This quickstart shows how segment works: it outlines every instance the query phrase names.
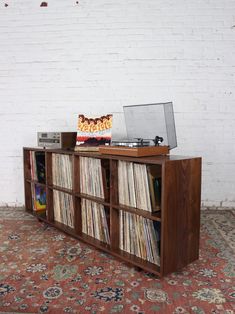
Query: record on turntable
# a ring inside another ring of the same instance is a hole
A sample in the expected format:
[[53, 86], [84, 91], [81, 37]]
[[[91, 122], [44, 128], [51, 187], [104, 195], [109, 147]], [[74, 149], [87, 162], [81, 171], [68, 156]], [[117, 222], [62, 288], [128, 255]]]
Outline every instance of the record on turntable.
[[138, 138], [139, 139], [127, 140], [113, 140], [111, 144], [111, 146], [115, 146], [128, 147], [146, 147], [150, 146], [150, 142], [151, 141]]
[[139, 139], [133, 140], [117, 141], [113, 141], [111, 146], [100, 146], [99, 148], [99, 152], [103, 154], [121, 155], [125, 156], [138, 157], [148, 156], [159, 155], [165, 155], [169, 153], [169, 147], [165, 145], [150, 145], [150, 140], [146, 140], [138, 138]]

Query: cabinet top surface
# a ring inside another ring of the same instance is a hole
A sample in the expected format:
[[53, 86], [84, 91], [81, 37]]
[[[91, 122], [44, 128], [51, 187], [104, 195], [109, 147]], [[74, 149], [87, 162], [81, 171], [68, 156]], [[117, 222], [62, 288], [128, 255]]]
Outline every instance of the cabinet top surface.
[[143, 162], [152, 163], [150, 162], [159, 163], [163, 163], [167, 161], [174, 161], [187, 159], [202, 158], [199, 156], [191, 156], [169, 155], [148, 156], [140, 157], [134, 157], [115, 155], [102, 154], [98, 152], [91, 152], [87, 151], [81, 152], [76, 152], [72, 150], [56, 149], [46, 149], [38, 147], [24, 147], [22, 148], [26, 151], [42, 151], [50, 153], [70, 154], [80, 156], [107, 159], [132, 161]]

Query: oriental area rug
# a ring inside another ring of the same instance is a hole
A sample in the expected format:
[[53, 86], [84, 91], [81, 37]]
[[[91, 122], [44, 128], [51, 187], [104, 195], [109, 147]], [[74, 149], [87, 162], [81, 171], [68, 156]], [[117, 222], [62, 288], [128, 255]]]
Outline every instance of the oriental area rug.
[[40, 222], [34, 217], [17, 208], [0, 208], [0, 313], [93, 313], [120, 313], [141, 314], [154, 313], [231, 314], [235, 312], [235, 217], [232, 211], [202, 211], [201, 218], [200, 259], [179, 272], [173, 273], [160, 280], [154, 275], [137, 269], [70, 237], [59, 231]]

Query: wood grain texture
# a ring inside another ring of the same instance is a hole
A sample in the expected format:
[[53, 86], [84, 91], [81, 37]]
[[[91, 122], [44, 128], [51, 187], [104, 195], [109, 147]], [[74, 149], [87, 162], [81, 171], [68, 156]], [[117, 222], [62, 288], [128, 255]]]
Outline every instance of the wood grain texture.
[[53, 193], [53, 189], [51, 189], [51, 188], [47, 186], [46, 191], [46, 201], [47, 217], [49, 222], [53, 222], [54, 220], [54, 204]]
[[116, 208], [111, 207], [110, 214], [110, 235], [111, 249], [118, 249], [119, 247], [119, 210], [115, 209]]
[[139, 215], [148, 219], [150, 219], [156, 221], [161, 221], [161, 211], [156, 212], [152, 213], [145, 210], [140, 209], [123, 205], [113, 205], [113, 207], [117, 209], [126, 211], [127, 212]]
[[110, 200], [110, 175], [110, 160], [101, 158], [101, 166], [102, 178], [104, 194], [104, 198], [106, 202], [109, 202]]
[[[125, 156], [104, 155], [90, 152], [82, 153], [60, 150], [48, 150], [29, 148], [24, 148], [24, 163], [25, 201], [26, 209], [32, 212], [32, 198], [31, 185], [36, 183], [31, 180], [30, 161], [30, 150], [35, 151], [45, 151], [46, 155], [46, 181], [47, 203], [47, 218], [39, 218], [44, 221], [69, 234], [74, 237], [105, 251], [131, 264], [142, 268], [159, 276], [163, 276], [171, 272], [176, 271], [181, 269], [198, 258], [199, 248], [201, 177], [201, 158], [196, 157], [168, 156], [131, 157]], [[154, 213], [149, 213], [145, 211], [118, 204], [118, 160], [123, 160], [138, 163], [156, 165], [162, 178], [161, 203], [161, 211]], [[120, 210], [131, 212], [150, 219], [161, 222], [161, 263], [160, 267], [146, 261], [128, 253], [124, 252], [119, 249], [119, 214]], [[109, 194], [106, 200], [89, 195], [80, 194], [80, 184], [79, 157], [81, 156], [101, 158], [102, 166], [106, 172], [108, 166], [110, 170]], [[82, 233], [82, 229], [81, 206], [80, 202], [82, 197], [104, 205], [109, 213], [110, 225], [109, 223], [110, 233], [111, 245], [107, 245], [96, 239]], [[73, 190], [52, 186], [52, 153], [73, 154]], [[75, 224], [74, 229], [54, 221], [53, 198], [53, 190], [58, 190], [68, 193], [73, 196], [75, 220]]]
[[110, 160], [110, 200], [111, 206], [113, 205], [117, 205], [118, 203], [118, 161], [114, 160]]
[[45, 154], [45, 158], [46, 176], [46, 183], [47, 187], [46, 190], [46, 209], [48, 221], [52, 222], [54, 219], [53, 194], [53, 190], [49, 187], [51, 186], [53, 181], [52, 174], [52, 153], [48, 152], [45, 150], [44, 149]]
[[25, 180], [24, 188], [25, 190], [25, 206], [26, 210], [33, 212], [31, 211], [33, 211], [32, 200], [32, 193], [31, 189], [32, 183], [28, 182]]
[[30, 156], [30, 151], [26, 149], [23, 149], [23, 157], [24, 173], [24, 179], [31, 179], [31, 173]]
[[46, 151], [45, 154], [45, 159], [46, 175], [46, 182], [48, 185], [52, 185], [53, 184], [52, 171], [52, 153]]
[[163, 276], [169, 273], [180, 269], [198, 258], [199, 246], [200, 212], [201, 178], [201, 158], [195, 158], [195, 159], [172, 161], [166, 162], [165, 165], [163, 179], [163, 184], [162, 225], [162, 239], [161, 243], [162, 247], [162, 263], [163, 261], [161, 272]]
[[79, 156], [78, 156], [74, 154], [73, 157], [73, 189], [74, 193], [80, 193], [80, 167]]
[[119, 210], [113, 207], [112, 206], [112, 205], [117, 204], [118, 198], [118, 162], [115, 160], [110, 160], [110, 202], [111, 206], [110, 213], [110, 234], [111, 248], [114, 249], [118, 249], [119, 247]]
[[25, 206], [26, 210], [31, 211], [32, 211], [32, 201], [31, 182], [31, 178], [30, 159], [30, 151], [26, 149], [23, 149], [23, 158], [24, 176], [24, 190], [25, 202]]
[[126, 156], [137, 157], [150, 156], [163, 155], [167, 155], [169, 152], [169, 147], [167, 146], [156, 146], [140, 147], [134, 148], [130, 147], [114, 146], [100, 146], [99, 151], [101, 154], [116, 155]]
[[82, 233], [82, 223], [81, 206], [81, 202], [80, 198], [77, 197], [73, 195], [74, 212], [74, 229], [76, 234], [81, 235]]

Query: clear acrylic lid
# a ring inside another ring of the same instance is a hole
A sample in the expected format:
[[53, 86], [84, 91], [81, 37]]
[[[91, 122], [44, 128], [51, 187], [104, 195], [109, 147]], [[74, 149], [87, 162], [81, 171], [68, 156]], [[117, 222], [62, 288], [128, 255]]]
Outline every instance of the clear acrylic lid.
[[162, 103], [150, 104], [127, 106], [123, 106], [124, 113], [127, 138], [132, 140], [138, 138], [151, 140], [149, 145], [154, 145], [154, 140], [156, 136], [162, 137], [163, 141], [160, 145], [167, 145], [171, 149], [177, 147], [177, 143], [175, 125], [173, 107], [172, 101], [167, 103]]

